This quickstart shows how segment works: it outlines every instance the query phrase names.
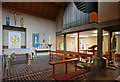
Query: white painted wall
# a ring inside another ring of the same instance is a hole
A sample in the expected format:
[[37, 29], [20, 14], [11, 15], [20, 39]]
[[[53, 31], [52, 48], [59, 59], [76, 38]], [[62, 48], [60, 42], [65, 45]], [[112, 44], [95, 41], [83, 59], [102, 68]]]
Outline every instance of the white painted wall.
[[98, 18], [99, 22], [103, 22], [115, 19], [119, 18], [118, 17], [118, 2], [99, 2], [98, 5]]
[[64, 36], [57, 36], [57, 50], [64, 50]]
[[103, 51], [103, 54], [106, 54], [104, 53], [108, 51], [108, 36], [103, 36], [103, 45], [102, 43], [103, 49], [102, 47]]
[[78, 52], [78, 38], [79, 37], [75, 36], [75, 52]]
[[[52, 50], [53, 50], [57, 49], [55, 47], [56, 43], [55, 39], [56, 41], [56, 23], [55, 21], [51, 21], [46, 19], [43, 19], [38, 17], [25, 14], [21, 13], [23, 15], [17, 15], [17, 24], [18, 28], [20, 25], [20, 19], [23, 18], [24, 20], [24, 26], [26, 29], [27, 43], [26, 47], [29, 48], [31, 48], [31, 50], [26, 50], [28, 51], [23, 50], [19, 51], [16, 51], [16, 53], [25, 53], [30, 51], [34, 51], [35, 48], [32, 47], [32, 34], [34, 33], [38, 33], [40, 37], [39, 40], [40, 38], [40, 43], [44, 42], [43, 41], [43, 38], [46, 40], [46, 43], [50, 42], [49, 41], [49, 36], [50, 34], [50, 39], [52, 43]], [[11, 25], [13, 26], [15, 25], [14, 22], [14, 18], [13, 11], [5, 9], [1, 10], [3, 11], [2, 14], [3, 14], [2, 17], [2, 24], [5, 25], [6, 23], [6, 16], [9, 16]], [[10, 53], [13, 51], [6, 51], [6, 53]], [[43, 32], [45, 34], [44, 38], [43, 36]]]
[[[87, 37], [81, 38], [79, 39], [83, 39], [84, 45], [84, 49], [87, 50], [88, 50], [88, 48], [94, 45], [97, 45], [97, 37], [95, 36], [91, 37]], [[92, 52], [87, 52], [88, 54], [92, 54]], [[96, 48], [95, 47], [95, 49], [96, 49]]]
[[67, 51], [77, 52], [76, 51], [76, 46], [75, 37], [67, 37]]
[[83, 39], [84, 43], [84, 47], [85, 45], [84, 49], [88, 49], [90, 47], [94, 45], [97, 45], [97, 37], [93, 36], [94, 37], [89, 37], [81, 38], [79, 39]]

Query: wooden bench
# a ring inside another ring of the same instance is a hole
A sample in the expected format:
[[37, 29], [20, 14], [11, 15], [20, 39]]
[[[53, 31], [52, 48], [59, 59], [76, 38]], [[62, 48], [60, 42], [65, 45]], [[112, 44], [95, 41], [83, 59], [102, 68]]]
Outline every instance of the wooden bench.
[[[60, 60], [60, 57], [62, 57], [62, 59], [64, 58], [65, 59], [65, 58], [79, 58], [75, 56], [76, 54], [75, 53], [64, 52], [64, 51], [50, 51], [50, 60], [51, 60], [51, 58], [53, 58], [53, 56], [59, 57]], [[72, 55], [72, 56], [68, 56], [68, 55]], [[73, 55], [74, 55], [74, 56]], [[52, 57], [51, 56], [52, 56]]]
[[76, 57], [69, 56], [65, 55], [62, 55], [52, 54], [50, 55], [55, 56], [65, 58], [78, 58]]
[[[51, 58], [53, 59], [53, 55], [54, 57], [59, 57], [58, 59], [61, 60], [64, 58], [65, 59], [65, 58], [79, 58], [79, 57], [85, 57], [86, 59], [87, 57], [92, 57], [93, 55], [92, 54], [84, 54], [84, 53], [70, 52], [70, 51], [66, 51], [65, 53], [64, 51], [50, 51], [50, 59], [49, 60], [51, 61]], [[52, 57], [51, 57], [52, 56]]]
[[74, 77], [82, 74], [88, 72], [88, 70], [84, 69], [80, 69], [80, 70], [67, 74], [54, 78], [58, 81], [65, 80], [67, 80]]
[[[59, 80], [66, 80], [73, 77], [78, 75], [81, 74], [82, 74], [88, 71], [89, 70], [84, 70], [86, 69], [82, 70], [84, 69], [77, 71], [77, 60], [78, 62], [79, 58], [73, 58], [75, 59], [64, 60], [52, 62], [49, 62], [50, 65], [53, 65], [53, 77], [54, 79]], [[67, 74], [59, 77], [57, 77], [55, 78], [55, 65], [59, 64], [63, 64], [61, 63], [66, 63], [65, 66], [65, 74]], [[69, 62], [73, 62], [74, 60], [75, 64], [75, 72], [68, 74], [67, 75], [68, 72], [67, 67], [68, 69], [67, 64]], [[65, 79], [62, 78], [63, 76], [64, 78]]]

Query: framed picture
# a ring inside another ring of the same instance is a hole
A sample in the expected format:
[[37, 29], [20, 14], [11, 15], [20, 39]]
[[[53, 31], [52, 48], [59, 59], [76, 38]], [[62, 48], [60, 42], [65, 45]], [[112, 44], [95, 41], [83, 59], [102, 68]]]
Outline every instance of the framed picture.
[[39, 34], [33, 34], [33, 39], [32, 43], [33, 47], [39, 47]]

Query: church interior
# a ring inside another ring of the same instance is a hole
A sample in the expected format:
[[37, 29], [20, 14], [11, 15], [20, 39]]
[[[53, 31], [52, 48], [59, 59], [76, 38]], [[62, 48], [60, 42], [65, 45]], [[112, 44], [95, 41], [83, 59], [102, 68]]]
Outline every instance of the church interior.
[[71, 1], [67, 2], [57, 2], [50, 0], [52, 2], [41, 2], [37, 1], [31, 2], [27, 1], [26, 3], [24, 0], [19, 2], [15, 2], [1, 1], [0, 4], [0, 62], [0, 81], [14, 81], [24, 81], [53, 81], [57, 82], [72, 81], [101, 81], [111, 81], [120, 82], [120, 2], [102, 2], [98, 1], [94, 2], [87, 2], [90, 0], [84, 0], [80, 2], [75, 2]]

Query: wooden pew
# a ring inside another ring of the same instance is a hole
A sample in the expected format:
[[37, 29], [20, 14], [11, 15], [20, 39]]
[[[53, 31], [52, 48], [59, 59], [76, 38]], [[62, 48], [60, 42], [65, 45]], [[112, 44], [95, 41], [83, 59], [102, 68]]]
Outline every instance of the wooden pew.
[[58, 81], [60, 81], [67, 80], [79, 75], [84, 74], [89, 71], [85, 69], [80, 69], [80, 70], [67, 74], [54, 78]]
[[[51, 58], [53, 58], [53, 56], [56, 56], [59, 57], [59, 59], [62, 59], [60, 57], [62, 57], [62, 58], [79, 58], [81, 56], [81, 57], [91, 57], [94, 56], [92, 54], [84, 54], [84, 53], [70, 52], [70, 51], [66, 51], [65, 53], [64, 51], [50, 51], [50, 60], [51, 60]], [[52, 56], [52, 57], [51, 57]]]
[[[53, 58], [53, 56], [56, 56], [59, 57], [59, 60], [61, 56], [62, 58], [78, 58], [79, 57], [73, 56], [73, 55], [76, 55], [76, 53], [73, 53], [73, 52], [63, 52], [63, 51], [50, 51], [50, 60], [51, 60], [51, 58]], [[68, 56], [68, 55], [72, 55], [72, 56]], [[78, 54], [78, 53], [77, 54]], [[51, 57], [52, 56], [52, 57]]]
[[[89, 70], [84, 69], [80, 70], [77, 71], [77, 61], [80, 59], [78, 58], [73, 58], [75, 59], [64, 60], [52, 62], [49, 62], [50, 65], [53, 65], [53, 78], [57, 80], [67, 80], [68, 79], [76, 76], [84, 73], [88, 71]], [[66, 74], [55, 78], [55, 65], [59, 64], [63, 64], [61, 63], [66, 63], [65, 66], [65, 70], [66, 68], [65, 72]], [[68, 69], [67, 64], [69, 62], [73, 62], [74, 60], [75, 64], [75, 72], [74, 72], [67, 74], [67, 70], [68, 72], [67, 67]]]
[[79, 53], [80, 56], [87, 57], [92, 57], [94, 55], [90, 54]]

